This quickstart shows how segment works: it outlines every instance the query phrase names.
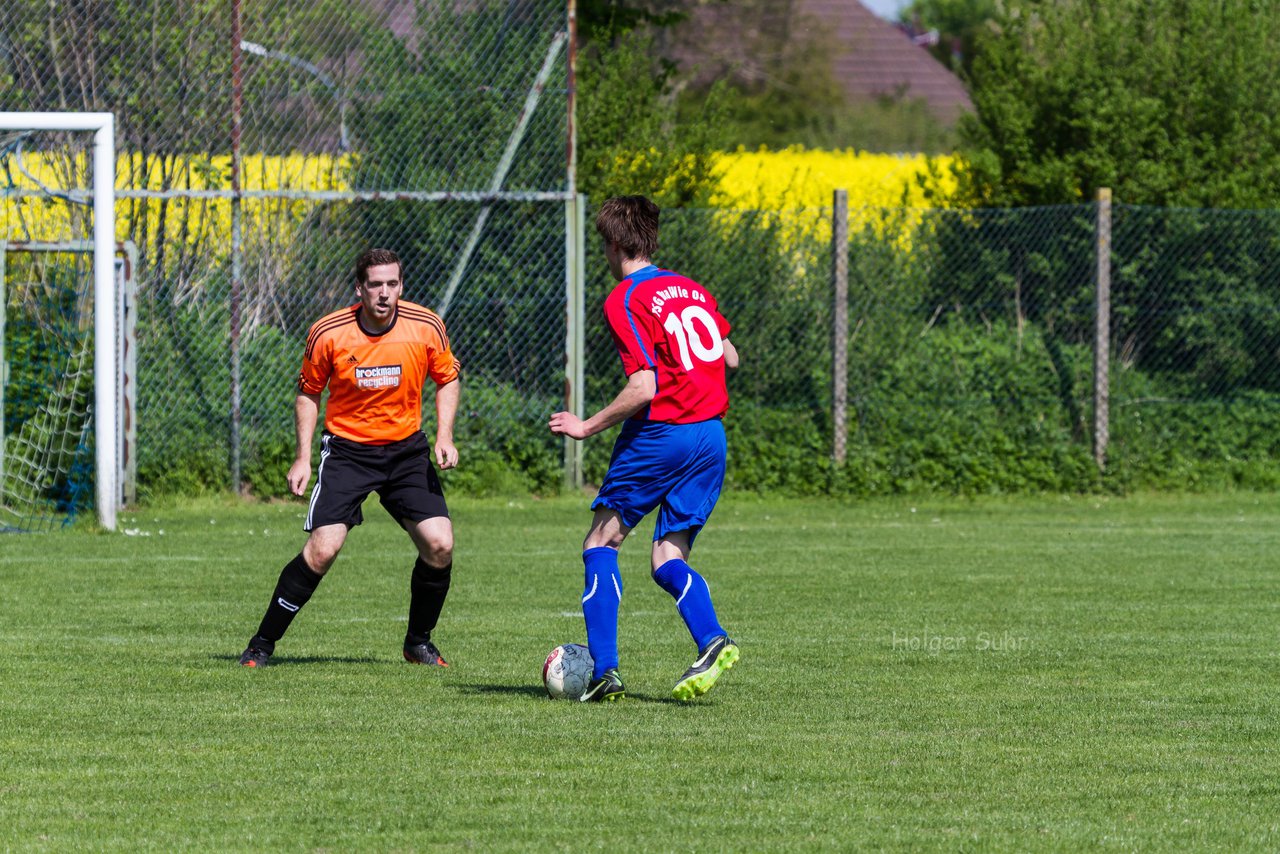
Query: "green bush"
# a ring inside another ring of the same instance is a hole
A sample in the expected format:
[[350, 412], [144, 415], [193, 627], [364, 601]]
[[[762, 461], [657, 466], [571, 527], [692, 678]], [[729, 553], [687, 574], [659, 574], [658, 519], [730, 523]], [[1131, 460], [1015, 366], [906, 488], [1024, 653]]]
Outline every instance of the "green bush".
[[1249, 392], [1232, 399], [1206, 400], [1181, 397], [1149, 378], [1130, 374], [1116, 378], [1123, 393], [1113, 398], [1111, 409], [1111, 451], [1107, 478], [1118, 489], [1164, 489], [1202, 491], [1237, 488], [1270, 490], [1280, 487], [1280, 398], [1264, 392]]
[[[1270, 365], [1280, 328], [1268, 301], [1270, 272], [1247, 216], [1209, 224], [1202, 216], [1169, 217], [1166, 229], [1138, 228], [1147, 212], [1127, 210], [1117, 217], [1117, 247], [1148, 233], [1150, 251], [1115, 267], [1116, 368], [1112, 372], [1111, 442], [1107, 472], [1100, 475], [1092, 455], [1092, 303], [1081, 247], [1089, 244], [1089, 218], [1076, 208], [1051, 208], [1025, 213], [940, 213], [913, 230], [909, 252], [874, 225], [851, 235], [848, 458], [842, 466], [832, 461], [830, 248], [819, 233], [801, 233], [774, 213], [674, 210], [665, 214], [659, 263], [707, 283], [732, 323], [743, 366], [730, 377], [728, 488], [774, 494], [860, 496], [932, 493], [964, 495], [1147, 489], [1270, 488], [1280, 483], [1280, 399]], [[561, 490], [564, 442], [546, 431], [547, 416], [562, 406], [563, 358], [560, 298], [480, 251], [473, 290], [448, 316], [466, 370], [456, 434], [463, 464], [444, 476], [451, 495], [551, 494]], [[206, 305], [146, 320], [141, 392], [163, 384], [170, 402], [163, 410], [141, 409], [140, 479], [145, 495], [227, 489], [226, 314]], [[244, 410], [243, 482], [254, 495], [281, 496], [292, 455], [292, 374], [304, 330], [259, 330], [242, 345], [247, 383], [259, 383]], [[612, 284], [598, 258], [588, 265], [586, 407], [592, 413], [612, 399], [624, 381], [599, 307]], [[604, 478], [615, 432], [583, 444], [585, 478], [592, 485]], [[494, 222], [521, 216], [519, 206], [494, 211]], [[533, 266], [560, 271], [549, 254]]]
[[[833, 462], [831, 413], [817, 406], [771, 406], [735, 392], [725, 423], [730, 448], [726, 489], [773, 494], [859, 497], [935, 493], [962, 495], [1280, 487], [1280, 400], [1259, 391], [1221, 402], [1179, 397], [1157, 380], [1127, 369], [1115, 376], [1111, 415], [1111, 461], [1104, 477], [1093, 462], [1087, 417], [1091, 355], [1085, 347], [1055, 349], [1037, 330], [951, 323], [936, 326], [875, 371], [862, 374], [850, 397], [847, 461], [841, 466]], [[562, 484], [563, 441], [546, 431], [546, 416], [559, 401], [531, 400], [509, 388], [466, 384], [456, 433], [463, 464], [444, 476], [450, 495], [557, 494]], [[143, 453], [139, 473], [144, 497], [226, 490], [226, 443], [199, 432], [194, 401], [165, 413], [166, 453]], [[246, 445], [242, 476], [252, 495], [281, 497], [294, 452], [289, 407], [282, 405], [275, 434]], [[604, 476], [616, 430], [584, 442], [586, 482], [597, 485]]]

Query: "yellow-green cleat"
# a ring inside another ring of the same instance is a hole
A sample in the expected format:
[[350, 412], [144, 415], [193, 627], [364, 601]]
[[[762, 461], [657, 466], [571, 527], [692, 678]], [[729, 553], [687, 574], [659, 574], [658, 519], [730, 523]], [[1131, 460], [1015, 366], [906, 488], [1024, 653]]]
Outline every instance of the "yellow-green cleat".
[[731, 669], [740, 657], [739, 647], [727, 636], [721, 636], [712, 640], [701, 650], [697, 659], [676, 684], [673, 690], [673, 698], [684, 701], [691, 700], [706, 693], [713, 687], [723, 671]]

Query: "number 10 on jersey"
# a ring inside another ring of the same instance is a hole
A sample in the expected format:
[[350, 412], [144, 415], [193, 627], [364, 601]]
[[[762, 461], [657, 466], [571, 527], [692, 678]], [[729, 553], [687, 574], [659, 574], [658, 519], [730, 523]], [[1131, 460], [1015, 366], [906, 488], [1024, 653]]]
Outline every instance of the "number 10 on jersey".
[[[675, 312], [669, 313], [663, 323], [663, 327], [677, 342], [681, 363], [686, 371], [691, 371], [695, 368], [690, 355], [704, 362], [713, 362], [722, 357], [724, 352], [723, 343], [714, 319], [706, 309], [697, 305], [686, 306], [678, 316]], [[710, 346], [705, 345], [703, 338], [704, 331], [710, 342]]]

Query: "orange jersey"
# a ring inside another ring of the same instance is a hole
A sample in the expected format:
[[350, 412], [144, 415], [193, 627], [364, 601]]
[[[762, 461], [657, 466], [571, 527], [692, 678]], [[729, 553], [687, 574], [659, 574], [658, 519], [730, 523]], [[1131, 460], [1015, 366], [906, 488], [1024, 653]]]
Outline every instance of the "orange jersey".
[[329, 394], [325, 410], [325, 427], [330, 433], [361, 443], [379, 445], [401, 440], [421, 429], [422, 388], [428, 377], [441, 386], [459, 377], [460, 365], [450, 350], [444, 323], [438, 315], [419, 305], [400, 301], [391, 327], [378, 336], [365, 331], [359, 321], [359, 303], [328, 314], [315, 323], [309, 331], [298, 384], [299, 392], [318, 395], [328, 386]]

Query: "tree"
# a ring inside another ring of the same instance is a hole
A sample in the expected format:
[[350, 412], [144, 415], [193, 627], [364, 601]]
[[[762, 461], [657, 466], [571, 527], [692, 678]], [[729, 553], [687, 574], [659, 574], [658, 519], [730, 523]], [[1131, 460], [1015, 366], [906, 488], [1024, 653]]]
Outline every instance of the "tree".
[[720, 89], [713, 86], [695, 115], [681, 114], [678, 105], [674, 65], [658, 57], [651, 33], [633, 31], [611, 44], [588, 44], [580, 55], [578, 67], [579, 189], [597, 202], [612, 195], [633, 193], [647, 195], [661, 206], [694, 206], [708, 203], [715, 186], [713, 171], [714, 152], [726, 146], [727, 138], [720, 114]]
[[1275, 392], [1280, 379], [1272, 369], [1280, 339], [1275, 278], [1270, 269], [1280, 229], [1277, 219], [1218, 208], [1273, 208], [1280, 197], [1280, 80], [1280, 3], [1275, 0], [1023, 0], [1002, 13], [990, 35], [979, 40], [970, 80], [975, 113], [961, 121], [962, 187], [971, 205], [993, 208], [1039, 206], [1069, 220], [1008, 235], [986, 223], [1007, 218], [1028, 224], [1042, 217], [1037, 211], [989, 210], [939, 229], [940, 270], [971, 270], [935, 281], [933, 296], [962, 293], [971, 304], [999, 304], [1012, 296], [1016, 317], [1055, 331], [1067, 343], [1086, 339], [1093, 314], [1089, 267], [1093, 254], [1093, 214], [1085, 205], [1101, 187], [1111, 188], [1120, 203], [1113, 232], [1112, 332], [1130, 366], [1156, 379], [1170, 396], [1219, 396], [1246, 387]]
[[957, 73], [966, 74], [971, 64], [976, 44], [990, 21], [996, 17], [998, 7], [997, 0], [915, 0], [902, 12], [901, 19], [917, 30], [932, 30], [938, 33], [938, 42], [929, 47], [930, 52], [941, 62]]
[[1280, 4], [1274, 0], [1131, 0], [1025, 1], [1002, 14], [992, 35], [979, 41], [970, 81], [975, 113], [961, 122], [961, 150], [969, 164], [965, 182], [973, 203], [996, 206], [1059, 204], [1091, 199], [1098, 187], [1111, 187], [1126, 203], [1200, 207], [1268, 207], [1280, 196], [1280, 137], [1274, 117], [1280, 113]]
[[925, 100], [908, 96], [905, 90], [876, 97], [853, 97], [833, 68], [840, 55], [857, 47], [840, 43], [828, 24], [797, 0], [734, 0], [731, 8], [718, 9], [712, 14], [694, 16], [664, 31], [664, 48], [684, 59], [678, 75], [683, 109], [699, 110], [710, 87], [719, 85], [719, 120], [732, 146], [782, 148], [797, 144], [817, 148], [856, 148], [887, 151], [922, 150], [950, 150], [949, 130], [930, 113]]
[[642, 27], [669, 27], [685, 19], [688, 13], [687, 4], [672, 0], [662, 2], [638, 3], [627, 0], [579, 0], [577, 7], [579, 34], [582, 41], [590, 44], [615, 46], [618, 39]]

